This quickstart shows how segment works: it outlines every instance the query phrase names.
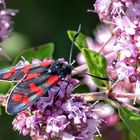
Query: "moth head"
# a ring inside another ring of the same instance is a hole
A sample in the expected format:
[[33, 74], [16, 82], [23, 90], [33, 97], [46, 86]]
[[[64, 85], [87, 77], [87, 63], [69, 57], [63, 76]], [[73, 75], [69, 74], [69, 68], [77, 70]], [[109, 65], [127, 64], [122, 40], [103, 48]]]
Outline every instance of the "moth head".
[[65, 75], [71, 74], [72, 69], [73, 69], [72, 65], [68, 64], [64, 63], [66, 62], [59, 61], [55, 61], [55, 63], [50, 67], [51, 73], [55, 74], [60, 75], [63, 77], [67, 76]]

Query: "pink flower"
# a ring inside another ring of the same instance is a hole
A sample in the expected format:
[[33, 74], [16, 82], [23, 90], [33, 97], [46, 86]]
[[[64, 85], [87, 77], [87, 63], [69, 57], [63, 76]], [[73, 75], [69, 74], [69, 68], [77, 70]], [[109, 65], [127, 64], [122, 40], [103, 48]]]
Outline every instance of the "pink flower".
[[116, 124], [119, 120], [119, 117], [115, 111], [113, 107], [112, 108], [109, 104], [97, 103], [99, 104], [95, 105], [95, 109], [97, 110], [97, 114], [103, 119], [108, 126], [112, 126]]
[[12, 17], [13, 16], [15, 16], [17, 12], [17, 10], [10, 9], [6, 9], [5, 6], [5, 1], [3, 0], [1, 0], [0, 5], [1, 6], [0, 13], [0, 42], [4, 41], [6, 39], [10, 36], [12, 29], [13, 24]]
[[127, 78], [135, 72], [134, 70], [136, 70], [132, 67], [128, 66], [124, 63], [120, 63], [119, 67], [116, 71], [119, 79], [122, 80], [123, 80]]
[[98, 128], [100, 123], [100, 120], [94, 111], [93, 106], [94, 105], [88, 104], [90, 105], [85, 105], [83, 101], [79, 98], [71, 96], [73, 88], [77, 85], [77, 80], [69, 78], [68, 81], [69, 81], [69, 85], [66, 81], [59, 82], [59, 86], [55, 86], [51, 88], [45, 96], [39, 98], [37, 102], [30, 106], [30, 107], [19, 113], [18, 113], [13, 122], [13, 126], [15, 130], [18, 130], [21, 134], [25, 135], [29, 135], [33, 138], [39, 138], [50, 139], [55, 138], [64, 140], [69, 139], [73, 139], [73, 140], [77, 139], [86, 140], [92, 140], [94, 135]]
[[96, 0], [95, 5], [94, 3], [95, 9], [95, 10], [99, 12], [99, 15], [100, 19], [104, 19], [108, 14], [109, 9], [111, 2], [110, 0]]
[[137, 26], [131, 21], [130, 20], [127, 16], [122, 16], [124, 17], [118, 16], [114, 18], [114, 23], [115, 21], [116, 26], [114, 30], [114, 32], [118, 32], [116, 31], [121, 30], [121, 32], [123, 32], [127, 35], [134, 35], [136, 31]]

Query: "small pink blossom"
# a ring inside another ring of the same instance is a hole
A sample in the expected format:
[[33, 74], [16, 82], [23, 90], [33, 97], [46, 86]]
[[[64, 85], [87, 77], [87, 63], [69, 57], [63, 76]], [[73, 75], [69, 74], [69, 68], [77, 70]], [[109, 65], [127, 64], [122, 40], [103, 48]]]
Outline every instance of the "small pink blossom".
[[120, 66], [116, 71], [119, 79], [122, 80], [126, 79], [127, 78], [131, 75], [133, 74], [135, 69], [132, 67], [128, 66], [124, 63], [120, 63], [120, 65], [118, 66]]
[[11, 34], [13, 24], [12, 17], [16, 15], [17, 11], [17, 10], [10, 9], [6, 9], [5, 6], [5, 1], [2, 0], [0, 3], [1, 8], [0, 11], [0, 42], [2, 42], [10, 36]]
[[88, 104], [84, 104], [83, 100], [79, 98], [75, 97], [71, 95], [74, 87], [78, 84], [78, 81], [69, 77], [68, 76], [69, 85], [66, 81], [58, 82], [59, 86], [55, 86], [50, 89], [44, 96], [39, 98], [35, 103], [28, 108], [23, 111], [19, 113], [18, 113], [13, 122], [13, 126], [15, 130], [18, 130], [21, 134], [26, 135], [30, 135], [33, 139], [36, 138], [42, 138], [49, 139], [56, 138], [64, 140], [65, 139], [71, 139], [92, 140], [94, 136], [94, 135], [98, 128], [100, 123], [100, 120], [94, 111], [93, 106], [94, 105]]
[[104, 19], [104, 16], [105, 18], [108, 14], [109, 9], [111, 2], [110, 0], [97, 0], [94, 5], [95, 6], [95, 10], [99, 12], [99, 15], [100, 19]]

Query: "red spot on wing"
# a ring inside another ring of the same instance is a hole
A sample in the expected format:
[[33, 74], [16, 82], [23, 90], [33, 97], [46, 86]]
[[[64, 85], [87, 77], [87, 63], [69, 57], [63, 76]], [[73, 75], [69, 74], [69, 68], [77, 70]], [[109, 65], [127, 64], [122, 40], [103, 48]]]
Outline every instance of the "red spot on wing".
[[42, 89], [44, 88], [41, 88], [36, 92], [37, 96], [40, 96], [44, 90]]
[[48, 61], [40, 63], [41, 68], [42, 67], [45, 67], [50, 65], [54, 62], [50, 60], [51, 61]]
[[37, 96], [41, 95], [44, 90], [43, 88], [39, 87], [38, 87], [33, 83], [29, 85], [30, 88], [32, 92], [35, 92], [35, 94], [39, 95]]
[[56, 75], [52, 75], [54, 76], [49, 77], [47, 81], [47, 84], [52, 85], [50, 84], [54, 84], [59, 81], [60, 77], [61, 76]]
[[30, 85], [29, 83], [29, 88], [30, 88], [32, 92], [34, 92], [38, 91], [38, 87], [33, 83], [31, 83]]
[[22, 70], [22, 72], [26, 74], [29, 70], [30, 69], [30, 65], [25, 66]]
[[30, 103], [30, 99], [26, 96], [21, 95], [23, 94], [17, 93], [12, 95], [12, 100], [16, 102], [20, 102], [25, 104], [29, 104]]
[[10, 76], [17, 70], [15, 68], [11, 68], [8, 73], [7, 73], [3, 75], [3, 79], [7, 79], [11, 77]]
[[13, 94], [12, 96], [12, 100], [16, 102], [18, 102], [22, 101], [22, 97], [24, 97], [22, 95], [17, 93], [18, 94]]
[[30, 99], [26, 96], [24, 96], [22, 100], [22, 103], [27, 104], [31, 103], [30, 102]]
[[38, 73], [30, 73], [32, 74], [28, 74], [26, 78], [23, 80], [25, 81], [35, 78], [41, 75]]

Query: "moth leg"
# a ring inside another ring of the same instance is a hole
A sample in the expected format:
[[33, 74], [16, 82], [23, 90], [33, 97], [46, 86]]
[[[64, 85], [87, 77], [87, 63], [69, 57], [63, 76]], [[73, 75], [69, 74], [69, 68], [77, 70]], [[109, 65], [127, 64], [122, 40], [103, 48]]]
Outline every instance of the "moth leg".
[[[57, 86], [59, 88], [55, 94], [55, 95], [59, 94], [60, 90], [62, 89], [61, 85], [58, 83], [54, 86]], [[64, 92], [65, 93], [68, 87], [69, 83], [69, 82], [65, 80], [61, 80], [62, 83], [63, 81], [67, 83], [65, 87]], [[61, 99], [61, 97], [59, 96], [54, 96], [54, 100], [56, 100]], [[64, 97], [62, 97], [62, 99], [64, 98], [67, 98], [66, 93]]]
[[65, 80], [61, 80], [61, 81], [66, 83], [64, 91], [66, 100], [68, 98], [69, 98], [70, 95], [69, 95], [67, 91], [68, 89], [69, 84], [70, 86], [70, 82], [69, 81], [64, 79]]
[[[59, 89], [58, 88], [57, 93], [56, 91], [53, 99], [54, 101], [55, 99], [55, 101], [59, 99], [59, 96], [55, 96], [56, 95], [60, 92], [61, 88], [59, 84], [54, 85], [57, 86]], [[53, 106], [54, 104], [56, 102], [53, 102]]]

